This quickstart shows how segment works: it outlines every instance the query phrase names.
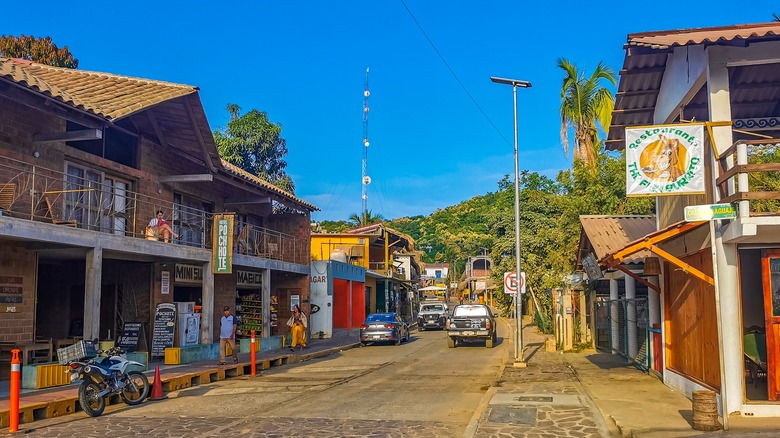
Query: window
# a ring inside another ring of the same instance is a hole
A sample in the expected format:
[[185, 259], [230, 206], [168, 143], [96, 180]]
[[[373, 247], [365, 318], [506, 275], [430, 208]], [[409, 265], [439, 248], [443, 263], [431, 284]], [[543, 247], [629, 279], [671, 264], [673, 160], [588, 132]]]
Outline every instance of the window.
[[[138, 142], [137, 136], [130, 134], [136, 131], [135, 127], [131, 121], [127, 120], [121, 120], [115, 123], [120, 129], [108, 126], [103, 129], [103, 138], [95, 140], [83, 140], [66, 142], [67, 145], [91, 154], [102, 157], [115, 162], [132, 167], [136, 167]], [[73, 122], [68, 121], [66, 128], [68, 132], [84, 130], [88, 129], [87, 127]]]
[[179, 242], [193, 246], [206, 247], [210, 246], [213, 214], [213, 204], [200, 200], [196, 198], [178, 193], [174, 193], [174, 208], [173, 219], [174, 231], [181, 236]]
[[116, 234], [124, 234], [127, 230], [127, 217], [128, 211], [131, 207], [128, 192], [131, 186], [128, 180], [104, 174], [102, 171], [71, 163], [66, 163], [66, 181], [64, 193], [64, 210], [66, 219], [76, 219], [83, 228]]

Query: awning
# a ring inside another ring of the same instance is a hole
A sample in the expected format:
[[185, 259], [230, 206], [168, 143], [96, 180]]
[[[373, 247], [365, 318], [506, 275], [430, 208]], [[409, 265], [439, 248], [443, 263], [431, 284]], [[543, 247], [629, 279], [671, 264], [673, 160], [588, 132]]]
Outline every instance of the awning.
[[620, 266], [627, 257], [639, 251], [648, 250], [665, 260], [711, 285], [715, 284], [713, 278], [694, 267], [684, 262], [675, 256], [659, 248], [657, 244], [674, 237], [681, 235], [708, 223], [708, 221], [699, 221], [693, 222], [681, 221], [665, 228], [649, 234], [642, 238], [631, 242], [621, 249], [612, 253], [606, 255], [599, 260], [599, 265], [604, 266], [608, 268], [619, 269], [625, 272], [628, 271]]
[[419, 288], [418, 291], [446, 291], [447, 289], [446, 287], [432, 286], [426, 286], [428, 287]]

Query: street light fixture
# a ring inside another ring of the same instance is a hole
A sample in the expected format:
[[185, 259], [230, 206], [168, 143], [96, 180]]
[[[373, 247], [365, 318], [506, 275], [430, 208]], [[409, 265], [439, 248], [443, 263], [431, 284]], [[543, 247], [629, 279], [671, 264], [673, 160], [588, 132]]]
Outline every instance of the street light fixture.
[[519, 198], [519, 170], [518, 137], [517, 98], [516, 91], [518, 87], [523, 88], [531, 88], [531, 83], [527, 81], [495, 77], [491, 77], [492, 82], [500, 84], [511, 85], [513, 89], [514, 117], [514, 149], [515, 171], [515, 242], [516, 264], [515, 269], [517, 281], [517, 290], [515, 294], [514, 304], [515, 316], [515, 333], [514, 366], [519, 367], [525, 367], [526, 365], [523, 357], [522, 318], [521, 314], [522, 306], [520, 294], [520, 275], [521, 271], [520, 264], [520, 221]]

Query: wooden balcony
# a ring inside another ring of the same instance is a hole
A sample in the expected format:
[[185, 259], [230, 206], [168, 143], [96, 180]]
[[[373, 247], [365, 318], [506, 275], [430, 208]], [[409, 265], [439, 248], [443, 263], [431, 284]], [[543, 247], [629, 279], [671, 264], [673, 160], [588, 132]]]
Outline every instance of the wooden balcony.
[[772, 139], [768, 138], [759, 140], [739, 140], [726, 150], [718, 159], [721, 176], [716, 179], [716, 183], [721, 203], [738, 203], [739, 218], [780, 215], [780, 139]]

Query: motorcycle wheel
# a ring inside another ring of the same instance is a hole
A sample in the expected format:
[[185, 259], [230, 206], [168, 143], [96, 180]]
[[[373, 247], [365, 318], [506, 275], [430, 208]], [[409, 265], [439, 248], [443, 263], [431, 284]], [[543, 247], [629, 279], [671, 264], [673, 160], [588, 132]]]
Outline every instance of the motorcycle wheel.
[[149, 394], [150, 388], [147, 377], [142, 373], [138, 371], [132, 371], [127, 373], [127, 377], [125, 380], [125, 386], [120, 395], [124, 403], [131, 406], [137, 405], [143, 402]]
[[83, 411], [92, 417], [96, 417], [102, 415], [106, 406], [104, 398], [99, 395], [101, 391], [100, 387], [92, 381], [84, 381], [79, 388], [79, 403]]

